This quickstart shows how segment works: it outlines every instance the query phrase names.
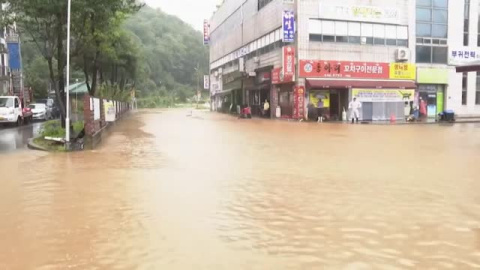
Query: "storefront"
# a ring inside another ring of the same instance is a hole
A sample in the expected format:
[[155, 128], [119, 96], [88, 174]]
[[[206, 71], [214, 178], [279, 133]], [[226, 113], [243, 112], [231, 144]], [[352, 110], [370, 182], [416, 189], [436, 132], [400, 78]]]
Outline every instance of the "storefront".
[[327, 120], [337, 121], [342, 120], [344, 110], [349, 118], [350, 113], [348, 106], [350, 101], [355, 97], [363, 104], [360, 113], [360, 120], [375, 121], [389, 120], [392, 116], [396, 119], [404, 119], [407, 112], [407, 106], [412, 108], [415, 95], [415, 84], [416, 70], [413, 64], [403, 63], [384, 63], [306, 60], [300, 60], [300, 77], [306, 78], [307, 84], [308, 102], [307, 100], [308, 119], [316, 121], [320, 115]]
[[344, 88], [334, 89], [317, 89], [313, 88], [308, 91], [307, 109], [308, 115], [309, 120], [317, 121], [319, 116], [326, 120], [337, 121], [342, 120], [342, 114], [344, 110], [348, 110], [348, 89]]
[[[295, 88], [295, 50], [293, 46], [284, 46], [282, 49], [282, 60], [283, 66], [279, 68], [274, 68], [272, 71], [271, 112], [275, 117], [286, 118], [299, 118], [299, 97], [302, 105], [304, 101], [304, 93], [302, 89], [301, 97], [300, 99], [298, 89]], [[277, 111], [279, 111], [279, 115], [277, 115]], [[303, 113], [303, 108], [301, 110]]]
[[253, 86], [247, 88], [247, 98], [248, 104], [252, 110], [252, 115], [266, 117], [270, 118], [270, 114], [264, 115], [263, 109], [264, 107], [264, 103], [267, 99], [270, 103], [271, 76], [272, 74], [271, 67], [266, 69], [258, 70], [255, 72], [256, 74]]
[[294, 112], [295, 92], [294, 94], [295, 86], [293, 80], [293, 76], [289, 77], [285, 77], [282, 72], [282, 68], [277, 68], [272, 70], [272, 84], [271, 109], [276, 117], [279, 117], [276, 114], [277, 106], [280, 111], [280, 118], [293, 118]]
[[430, 68], [418, 68], [418, 79], [417, 77], [418, 88], [415, 99], [415, 106], [418, 106], [421, 116], [430, 118], [434, 118], [440, 113], [444, 111], [445, 107], [445, 90], [448, 83], [448, 69]]
[[238, 71], [227, 74], [223, 75], [222, 80], [222, 84], [223, 88], [221, 92], [216, 93], [217, 101], [222, 104], [218, 107], [217, 106], [217, 111], [228, 113], [237, 113], [237, 107], [242, 105], [243, 99], [243, 95], [242, 88], [243, 90], [242, 74]]
[[363, 89], [355, 88], [351, 90], [352, 98], [355, 98], [362, 103], [362, 108], [360, 111], [360, 119], [368, 121], [383, 121], [390, 120], [392, 117], [396, 120], [404, 120], [413, 113], [414, 100], [415, 96], [415, 89]]

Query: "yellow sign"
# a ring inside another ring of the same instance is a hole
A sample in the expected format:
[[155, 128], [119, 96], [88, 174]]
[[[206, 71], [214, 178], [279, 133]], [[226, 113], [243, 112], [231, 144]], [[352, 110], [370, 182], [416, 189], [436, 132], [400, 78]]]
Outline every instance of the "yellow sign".
[[320, 108], [319, 104], [320, 100], [321, 100], [323, 104], [323, 108], [329, 108], [330, 106], [330, 93], [327, 91], [312, 91], [309, 96], [310, 98], [310, 103], [314, 105], [316, 108]]
[[415, 90], [411, 89], [352, 89], [352, 96], [361, 102], [395, 102], [410, 101], [414, 101], [415, 94]]
[[390, 66], [390, 79], [411, 80], [415, 80], [416, 78], [416, 66], [415, 64], [405, 63], [391, 63]]

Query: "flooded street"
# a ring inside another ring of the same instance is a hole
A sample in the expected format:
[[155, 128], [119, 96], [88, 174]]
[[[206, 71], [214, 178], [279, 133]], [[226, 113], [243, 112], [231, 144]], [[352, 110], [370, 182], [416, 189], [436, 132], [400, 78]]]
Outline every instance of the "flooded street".
[[0, 269], [334, 269], [480, 269], [480, 124], [393, 126], [289, 123], [284, 121], [242, 120], [219, 114], [201, 113], [189, 118], [185, 110], [140, 112], [118, 123], [99, 150], [67, 154], [50, 154], [28, 151], [0, 155]]

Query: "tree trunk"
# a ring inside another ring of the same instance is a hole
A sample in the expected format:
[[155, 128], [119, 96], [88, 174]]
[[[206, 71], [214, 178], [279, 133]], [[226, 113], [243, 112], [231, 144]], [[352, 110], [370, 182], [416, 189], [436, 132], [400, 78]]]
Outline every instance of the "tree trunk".
[[65, 105], [63, 101], [59, 91], [58, 90], [58, 85], [56, 81], [55, 71], [54, 70], [53, 64], [53, 60], [50, 56], [50, 58], [47, 58], [47, 64], [48, 62], [50, 80], [53, 87], [55, 91], [56, 97], [60, 110], [61, 116], [64, 117], [65, 115]]
[[87, 65], [86, 58], [84, 61], [84, 66], [83, 70], [86, 82], [87, 89], [90, 95], [92, 95], [91, 92], [92, 92], [91, 89], [91, 85], [89, 79], [89, 75]]
[[[100, 51], [97, 49], [94, 60], [93, 64], [92, 73], [92, 82], [91, 91], [91, 95], [95, 95], [97, 88], [97, 79], [98, 71], [99, 67], [98, 60], [100, 56]], [[97, 46], [98, 48], [98, 45]]]

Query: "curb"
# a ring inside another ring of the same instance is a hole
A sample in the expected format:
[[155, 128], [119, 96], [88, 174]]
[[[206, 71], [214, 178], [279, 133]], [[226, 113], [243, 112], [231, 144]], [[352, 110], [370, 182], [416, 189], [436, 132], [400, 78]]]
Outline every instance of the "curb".
[[34, 139], [36, 138], [30, 138], [29, 140], [28, 138], [28, 143], [27, 145], [29, 149], [34, 150], [40, 151], [49, 152], [49, 150], [34, 143]]

